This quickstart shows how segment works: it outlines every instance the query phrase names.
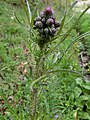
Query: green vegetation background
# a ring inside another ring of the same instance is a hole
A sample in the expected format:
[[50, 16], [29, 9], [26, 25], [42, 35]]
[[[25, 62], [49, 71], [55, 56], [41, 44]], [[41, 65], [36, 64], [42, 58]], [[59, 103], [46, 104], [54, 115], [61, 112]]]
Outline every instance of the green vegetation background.
[[[0, 120], [15, 120], [19, 118], [19, 120], [30, 120], [30, 104], [31, 99], [30, 92], [30, 81], [31, 83], [30, 76], [32, 71], [31, 70], [31, 66], [33, 62], [29, 53], [29, 47], [28, 26], [27, 28], [28, 23], [26, 17], [26, 16], [21, 6], [21, 3], [16, 0], [5, 0], [7, 1], [1, 0], [0, 3], [0, 100]], [[82, 82], [82, 77], [79, 76], [75, 74], [67, 73], [61, 73], [53, 76], [54, 77], [50, 76], [47, 81], [44, 86], [40, 88], [39, 101], [39, 111], [37, 111], [38, 115], [38, 116], [37, 120], [57, 120], [55, 119], [62, 120], [77, 120], [77, 115], [79, 120], [90, 120], [90, 83], [86, 84]], [[80, 48], [78, 44], [78, 42], [76, 42], [68, 51], [63, 58], [62, 61], [56, 68], [65, 69], [69, 69], [79, 71], [81, 71], [78, 58]], [[84, 24], [83, 22], [80, 26], [82, 32], [87, 32], [90, 28], [90, 19], [88, 15], [85, 15], [84, 20]], [[70, 43], [72, 41], [70, 35], [69, 38], [61, 45], [59, 49], [62, 54], [65, 49]], [[63, 12], [62, 12], [64, 8], [62, 6], [61, 13], [59, 6], [56, 6], [55, 9], [57, 19], [60, 19], [63, 14]], [[50, 56], [47, 61], [47, 65], [51, 67], [52, 56]], [[22, 26], [17, 20], [14, 15], [14, 13], [16, 14], [18, 18], [25, 26]], [[75, 28], [72, 32], [73, 36], [77, 34], [75, 30]], [[38, 9], [42, 9], [45, 5], [42, 4], [42, 8], [38, 5]], [[2, 103], [1, 94], [3, 98], [5, 103], [3, 105]], [[88, 39], [88, 44], [86, 45], [90, 44], [90, 37], [86, 39]], [[73, 22], [68, 25], [65, 29], [70, 25], [74, 23], [74, 19]], [[33, 10], [34, 5], [32, 5], [31, 8]], [[71, 13], [69, 17], [71, 17], [73, 13]], [[9, 99], [13, 99], [10, 101], [8, 102]], [[67, 18], [67, 22], [68, 20], [70, 18]], [[88, 50], [90, 53], [90, 48]], [[36, 2], [35, 5], [37, 6]]]

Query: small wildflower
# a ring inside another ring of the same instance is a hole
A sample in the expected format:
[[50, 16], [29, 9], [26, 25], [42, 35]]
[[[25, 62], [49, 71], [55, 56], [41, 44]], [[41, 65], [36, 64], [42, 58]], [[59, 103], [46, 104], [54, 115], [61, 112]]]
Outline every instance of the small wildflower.
[[57, 114], [54, 116], [57, 120], [59, 116]]
[[2, 100], [1, 103], [4, 104], [4, 100]]
[[27, 69], [25, 67], [24, 72], [24, 74], [27, 74]]

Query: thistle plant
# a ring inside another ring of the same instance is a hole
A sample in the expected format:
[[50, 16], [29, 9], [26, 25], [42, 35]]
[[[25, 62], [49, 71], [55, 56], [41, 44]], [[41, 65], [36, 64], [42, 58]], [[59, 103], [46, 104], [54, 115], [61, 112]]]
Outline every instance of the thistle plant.
[[[53, 9], [49, 6], [45, 8], [42, 12], [40, 12], [38, 16], [33, 17], [31, 12], [30, 9], [29, 5], [28, 0], [26, 0], [26, 5], [25, 5], [23, 0], [21, 0], [21, 2], [23, 6], [24, 10], [26, 13], [29, 24], [30, 32], [29, 31], [30, 39], [29, 43], [30, 47], [30, 53], [32, 57], [33, 61], [32, 70], [32, 74], [30, 77], [31, 80], [32, 78], [32, 83], [30, 83], [30, 89], [31, 95], [30, 93], [31, 99], [31, 119], [34, 120], [37, 118], [39, 109], [38, 106], [39, 106], [38, 99], [39, 101], [38, 95], [40, 91], [41, 93], [40, 89], [43, 84], [43, 82], [47, 81], [48, 76], [52, 75], [56, 73], [63, 72], [67, 72], [74, 73], [82, 77], [82, 74], [76, 71], [71, 70], [67, 69], [55, 69], [55, 66], [59, 64], [69, 48], [78, 40], [84, 38], [82, 37], [89, 36], [90, 34], [90, 32], [85, 33], [80, 36], [75, 36], [70, 44], [65, 50], [62, 55], [58, 59], [58, 56], [55, 62], [52, 62], [52, 66], [48, 67], [47, 67], [46, 63], [46, 59], [51, 55], [53, 51], [57, 49], [59, 53], [58, 45], [59, 47], [61, 43], [63, 43], [70, 34], [73, 29], [80, 19], [84, 14], [90, 7], [90, 6], [85, 9], [81, 14], [79, 17], [72, 26], [69, 27], [63, 35], [62, 34], [63, 29], [65, 25], [65, 20], [69, 12], [75, 6], [77, 2], [74, 2], [70, 8], [71, 9], [66, 10], [64, 15], [63, 15], [61, 20], [60, 21], [60, 22], [57, 21], [54, 15], [54, 13]], [[71, 19], [67, 22], [69, 22], [73, 19], [69, 18]], [[56, 44], [52, 45], [54, 41], [55, 43]], [[58, 38], [58, 42], [57, 40]]]
[[54, 11], [52, 10], [50, 6], [49, 6], [39, 14], [41, 15], [37, 17], [34, 19], [34, 26], [35, 24], [34, 29], [37, 29], [39, 33], [39, 35], [43, 38], [41, 39], [43, 40], [39, 41], [39, 45], [42, 46], [42, 44], [44, 44], [50, 41], [53, 36], [54, 38], [56, 31], [57, 33], [59, 26], [60, 28], [60, 23], [57, 21], [56, 20], [54, 15]]

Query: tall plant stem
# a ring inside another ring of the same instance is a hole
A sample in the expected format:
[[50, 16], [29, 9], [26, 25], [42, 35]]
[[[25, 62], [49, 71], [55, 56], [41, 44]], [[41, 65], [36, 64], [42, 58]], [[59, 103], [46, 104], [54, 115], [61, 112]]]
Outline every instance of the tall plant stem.
[[[44, 49], [40, 49], [40, 55], [39, 56], [37, 61], [36, 59], [36, 64], [34, 76], [35, 80], [39, 78], [43, 75], [44, 65]], [[38, 92], [39, 90], [37, 85], [33, 87], [31, 93], [32, 91], [32, 120], [35, 120], [37, 116], [38, 102]]]

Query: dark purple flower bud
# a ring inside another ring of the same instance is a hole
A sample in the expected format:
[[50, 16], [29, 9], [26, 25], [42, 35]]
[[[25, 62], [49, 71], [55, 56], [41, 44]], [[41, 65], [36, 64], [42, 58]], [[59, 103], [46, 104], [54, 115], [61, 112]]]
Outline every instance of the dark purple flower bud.
[[46, 14], [46, 15], [50, 15], [54, 14], [54, 12], [49, 5], [44, 11]]
[[49, 29], [49, 34], [50, 36], [54, 36], [54, 32], [53, 34], [52, 29]]
[[54, 28], [51, 29], [53, 34], [55, 34], [57, 30]]
[[44, 17], [42, 20], [42, 23], [45, 23], [46, 21]]
[[56, 29], [58, 27], [60, 27], [60, 22], [55, 21], [55, 25]]
[[36, 21], [40, 21], [41, 19], [41, 17], [37, 17], [33, 20], [36, 22]]
[[55, 22], [55, 18], [53, 14], [52, 16], [49, 17], [52, 18]]
[[35, 26], [39, 28], [43, 28], [43, 25], [41, 21], [37, 21], [35, 24]]
[[41, 21], [41, 17], [36, 17], [34, 20], [34, 26], [37, 21]]
[[55, 26], [56, 25], [52, 24], [51, 28], [55, 28]]
[[48, 19], [47, 20], [46, 24], [49, 25], [50, 25], [54, 24], [54, 20], [50, 18]]
[[45, 17], [45, 12], [43, 11], [41, 12], [40, 13], [40, 17], [43, 18]]
[[49, 29], [47, 28], [46, 29], [45, 27], [44, 32], [46, 35], [49, 33]]

